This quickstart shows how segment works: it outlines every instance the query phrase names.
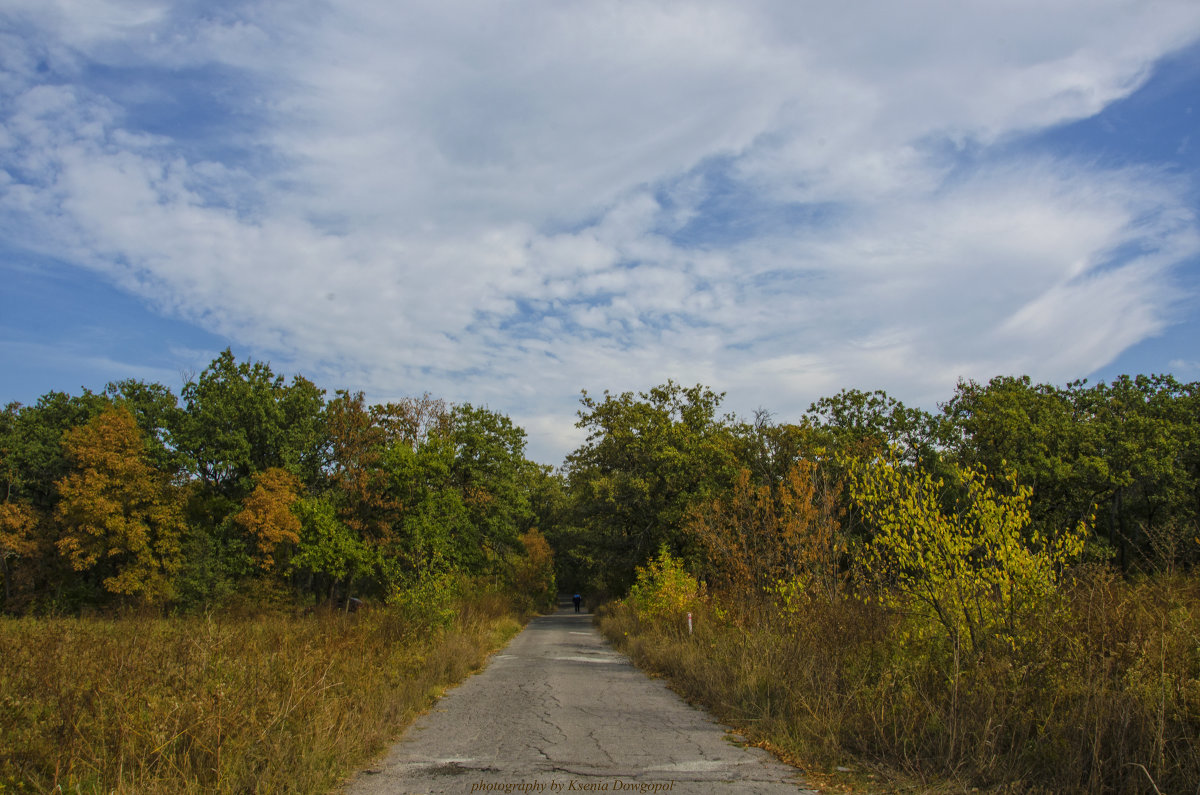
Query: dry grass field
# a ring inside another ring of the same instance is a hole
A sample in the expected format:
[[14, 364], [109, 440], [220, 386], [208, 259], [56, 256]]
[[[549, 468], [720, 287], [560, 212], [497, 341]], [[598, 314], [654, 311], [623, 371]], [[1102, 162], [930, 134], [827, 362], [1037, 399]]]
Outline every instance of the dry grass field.
[[599, 624], [606, 635], [645, 669], [665, 676], [683, 696], [705, 705], [756, 740], [836, 782], [838, 767], [874, 773], [875, 782], [892, 782], [878, 791], [1052, 793], [1197, 793], [1200, 780], [1200, 583], [1194, 575], [1162, 575], [1130, 582], [1103, 568], [1074, 576], [1010, 645], [998, 645], [972, 659], [957, 655], [935, 636], [921, 633], [900, 615], [852, 598], [805, 603], [789, 615], [766, 611], [740, 613], [711, 599], [697, 606], [692, 636], [679, 621], [645, 620], [629, 603], [615, 603], [600, 613]]
[[165, 793], [325, 793], [378, 752], [447, 685], [463, 678], [521, 627], [506, 598], [495, 593], [462, 602], [449, 627], [437, 628], [391, 608], [349, 615], [338, 612], [163, 618], [24, 618], [0, 620], [0, 792]]

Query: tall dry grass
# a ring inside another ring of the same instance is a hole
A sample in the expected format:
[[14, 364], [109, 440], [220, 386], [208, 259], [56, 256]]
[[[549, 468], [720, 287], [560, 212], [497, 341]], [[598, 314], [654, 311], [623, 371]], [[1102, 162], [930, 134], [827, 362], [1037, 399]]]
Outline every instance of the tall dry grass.
[[1040, 613], [1027, 621], [1014, 645], [998, 645], [971, 659], [956, 655], [952, 646], [902, 616], [852, 598], [807, 601], [788, 617], [762, 605], [698, 611], [693, 636], [679, 623], [643, 622], [629, 605], [615, 604], [599, 616], [600, 628], [642, 667], [666, 675], [680, 693], [713, 709], [721, 718], [800, 759], [829, 767], [853, 760], [927, 787], [978, 788], [991, 792], [1102, 793], [1200, 793], [1200, 584], [1196, 577], [1164, 576], [1131, 583], [1101, 568], [1079, 572]]
[[0, 620], [0, 791], [110, 793], [324, 793], [378, 752], [447, 685], [464, 677], [521, 627], [506, 598], [493, 593], [461, 604], [452, 626], [440, 631], [391, 609], [355, 615], [335, 613], [116, 619], [28, 618]]

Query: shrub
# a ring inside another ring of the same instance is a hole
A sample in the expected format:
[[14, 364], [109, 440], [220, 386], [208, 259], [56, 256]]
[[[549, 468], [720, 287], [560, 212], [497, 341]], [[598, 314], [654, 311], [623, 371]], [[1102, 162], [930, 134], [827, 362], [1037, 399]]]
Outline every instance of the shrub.
[[1037, 609], [1054, 588], [1061, 570], [1080, 555], [1088, 531], [1084, 522], [1050, 539], [1030, 527], [1030, 489], [1017, 484], [1013, 477], [1003, 478], [1007, 494], [992, 486], [984, 470], [949, 466], [959, 482], [948, 484], [923, 470], [910, 468], [891, 457], [876, 461], [855, 460], [849, 464], [849, 492], [874, 534], [859, 550], [861, 567], [873, 580], [878, 598], [885, 604], [940, 626], [956, 650], [964, 643], [971, 653], [977, 653], [996, 636], [1009, 644], [1016, 643], [1016, 621]]
[[660, 550], [658, 556], [644, 567], [637, 567], [636, 580], [630, 591], [629, 600], [640, 619], [653, 622], [658, 621], [676, 622], [683, 619], [686, 614], [695, 607], [700, 590], [697, 580], [685, 571], [680, 560], [673, 557], [665, 545]]

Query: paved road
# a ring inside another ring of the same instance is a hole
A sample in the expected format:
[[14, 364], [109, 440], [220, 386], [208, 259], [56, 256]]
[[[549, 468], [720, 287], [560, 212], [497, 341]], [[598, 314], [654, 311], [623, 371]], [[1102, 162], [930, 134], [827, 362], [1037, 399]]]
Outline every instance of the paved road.
[[575, 791], [705, 793], [805, 793], [796, 771], [760, 749], [737, 746], [737, 737], [670, 691], [661, 681], [650, 679], [615, 652], [591, 625], [590, 616], [567, 609], [534, 620], [482, 671], [451, 691], [427, 714], [421, 717], [378, 765], [358, 775], [346, 789], [347, 795], [403, 795], [409, 793], [550, 793]]

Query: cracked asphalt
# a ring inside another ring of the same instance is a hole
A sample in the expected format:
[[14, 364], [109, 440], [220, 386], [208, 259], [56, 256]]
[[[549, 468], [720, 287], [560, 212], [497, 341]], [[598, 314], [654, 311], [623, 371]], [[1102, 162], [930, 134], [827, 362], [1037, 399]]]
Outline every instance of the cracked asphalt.
[[760, 749], [741, 745], [741, 738], [677, 696], [661, 681], [650, 679], [615, 651], [591, 625], [591, 616], [565, 608], [552, 615], [535, 618], [481, 672], [450, 691], [373, 767], [358, 774], [345, 788], [346, 795], [406, 795], [410, 793], [548, 793], [572, 791], [706, 793], [812, 793], [798, 777], [798, 772]]

